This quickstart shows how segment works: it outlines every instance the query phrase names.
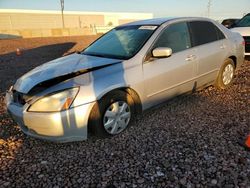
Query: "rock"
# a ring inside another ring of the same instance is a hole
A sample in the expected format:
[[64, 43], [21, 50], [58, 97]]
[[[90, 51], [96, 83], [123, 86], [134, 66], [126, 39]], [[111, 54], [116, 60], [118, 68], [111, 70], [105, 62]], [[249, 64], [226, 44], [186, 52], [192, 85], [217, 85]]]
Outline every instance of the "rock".
[[159, 171], [157, 171], [157, 176], [160, 177], [165, 175], [163, 172]]
[[218, 184], [217, 183], [217, 180], [216, 179], [212, 179], [211, 183], [214, 185]]
[[76, 180], [78, 181], [76, 182], [81, 183], [83, 179], [81, 178], [80, 178]]
[[180, 178], [180, 184], [182, 185], [186, 185], [187, 181], [186, 182], [186, 178], [182, 178], [181, 180]]
[[141, 178], [137, 180], [137, 183], [141, 184], [144, 183], [145, 180], [142, 178]]
[[10, 184], [10, 182], [7, 182], [3, 183], [3, 186], [9, 186]]
[[39, 174], [38, 177], [39, 179], [40, 177], [40, 179], [44, 177], [44, 175], [43, 174]]
[[46, 161], [41, 161], [41, 164], [45, 165], [49, 162]]

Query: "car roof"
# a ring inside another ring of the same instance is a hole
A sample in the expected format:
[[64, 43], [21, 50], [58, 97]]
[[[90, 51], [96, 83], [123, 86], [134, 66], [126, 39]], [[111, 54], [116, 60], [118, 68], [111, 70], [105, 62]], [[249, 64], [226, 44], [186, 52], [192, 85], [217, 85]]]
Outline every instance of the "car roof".
[[158, 26], [163, 24], [169, 21], [178, 20], [188, 20], [186, 19], [190, 20], [194, 19], [203, 20], [208, 20], [210, 19], [199, 17], [166, 17], [164, 18], [158, 18], [142, 20], [129, 23], [121, 25], [123, 26], [142, 25], [154, 25]]
[[172, 17], [168, 17], [166, 18], [159, 18], [149, 19], [137, 21], [128, 23], [123, 25], [123, 26], [136, 25], [160, 25], [166, 22], [177, 18]]

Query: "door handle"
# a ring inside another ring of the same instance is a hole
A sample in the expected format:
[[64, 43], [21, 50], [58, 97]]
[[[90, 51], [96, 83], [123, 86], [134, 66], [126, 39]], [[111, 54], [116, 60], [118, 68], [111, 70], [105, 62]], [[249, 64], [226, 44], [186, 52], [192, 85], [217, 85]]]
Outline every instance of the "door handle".
[[196, 55], [188, 55], [185, 60], [188, 61], [192, 61], [196, 59]]

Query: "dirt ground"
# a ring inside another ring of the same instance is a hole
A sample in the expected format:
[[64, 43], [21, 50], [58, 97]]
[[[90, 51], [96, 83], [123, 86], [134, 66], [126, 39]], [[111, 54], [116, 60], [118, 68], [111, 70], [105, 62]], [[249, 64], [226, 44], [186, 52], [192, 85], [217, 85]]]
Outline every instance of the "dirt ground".
[[[71, 52], [82, 49], [97, 37], [95, 36], [80, 37], [37, 38], [29, 39], [0, 40], [0, 185], [6, 187], [147, 187], [250, 187], [250, 153], [238, 145], [238, 140], [250, 133], [250, 62], [246, 61], [237, 72], [233, 85], [227, 90], [219, 90], [212, 87], [187, 95], [177, 97], [153, 109], [148, 110], [136, 118], [130, 127], [124, 133], [108, 139], [99, 139], [91, 138], [86, 141], [63, 144], [52, 143], [28, 137], [22, 133], [16, 123], [12, 121], [5, 109], [4, 100], [4, 94], [7, 88], [15, 83], [16, 79], [36, 66]], [[16, 48], [20, 48], [22, 52], [21, 56], [16, 56]]]

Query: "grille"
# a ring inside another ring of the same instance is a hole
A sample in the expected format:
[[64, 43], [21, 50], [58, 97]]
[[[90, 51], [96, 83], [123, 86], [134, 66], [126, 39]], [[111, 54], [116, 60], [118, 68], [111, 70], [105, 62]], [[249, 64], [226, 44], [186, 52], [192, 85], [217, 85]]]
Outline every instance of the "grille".
[[250, 53], [250, 36], [245, 36], [243, 37], [245, 41], [245, 51], [248, 53]]

